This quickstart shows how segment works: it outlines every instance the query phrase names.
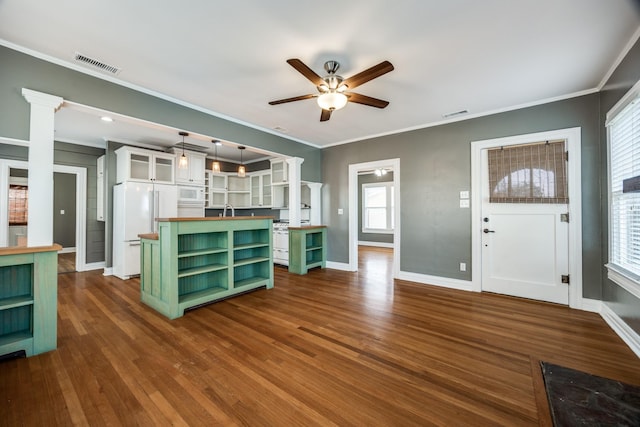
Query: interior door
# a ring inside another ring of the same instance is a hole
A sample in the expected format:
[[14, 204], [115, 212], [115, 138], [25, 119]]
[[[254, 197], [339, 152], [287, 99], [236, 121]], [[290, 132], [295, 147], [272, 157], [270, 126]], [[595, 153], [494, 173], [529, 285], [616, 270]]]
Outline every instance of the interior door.
[[[521, 297], [568, 305], [569, 294], [567, 283], [563, 283], [563, 276], [568, 277], [569, 265], [569, 229], [568, 222], [563, 221], [563, 215], [568, 212], [568, 204], [536, 203], [489, 203], [489, 190], [488, 173], [483, 173], [484, 178], [482, 200], [482, 290]], [[485, 155], [484, 168], [488, 168]]]

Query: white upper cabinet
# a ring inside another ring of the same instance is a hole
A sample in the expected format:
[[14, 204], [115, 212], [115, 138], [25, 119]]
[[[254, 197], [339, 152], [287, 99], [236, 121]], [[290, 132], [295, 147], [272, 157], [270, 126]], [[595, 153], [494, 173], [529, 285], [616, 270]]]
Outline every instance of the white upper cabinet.
[[268, 170], [263, 172], [251, 173], [250, 178], [251, 207], [271, 207], [272, 203], [271, 173]]
[[158, 183], [175, 184], [174, 173], [175, 155], [168, 153], [156, 152], [135, 147], [124, 146], [116, 150], [117, 162], [116, 179], [118, 183], [126, 181], [137, 181], [146, 182], [150, 181]]
[[195, 185], [205, 185], [205, 179], [206, 155], [203, 153], [193, 152], [185, 150], [184, 153], [187, 158], [188, 163], [186, 168], [179, 168], [179, 161], [183, 151], [175, 148], [172, 150], [176, 157], [176, 165], [175, 169], [176, 183], [180, 184]]
[[272, 184], [283, 184], [288, 183], [288, 165], [285, 159], [277, 159], [275, 160], [271, 160], [271, 180]]
[[206, 202], [205, 207], [212, 208], [223, 208], [227, 203], [227, 175], [220, 173], [215, 173], [211, 171], [206, 171], [206, 177], [205, 192]]

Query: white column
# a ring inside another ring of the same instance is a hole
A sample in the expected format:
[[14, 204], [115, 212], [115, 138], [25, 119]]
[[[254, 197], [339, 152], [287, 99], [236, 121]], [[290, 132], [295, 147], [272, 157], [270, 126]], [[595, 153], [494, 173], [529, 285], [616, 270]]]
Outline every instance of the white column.
[[288, 164], [289, 197], [289, 225], [293, 227], [299, 227], [301, 223], [301, 165], [305, 159], [295, 157], [286, 160]]
[[28, 235], [27, 242], [28, 246], [44, 246], [53, 244], [53, 192], [54, 118], [55, 112], [63, 102], [63, 98], [23, 88], [22, 95], [31, 104], [30, 117], [30, 123], [28, 165]]
[[321, 214], [321, 191], [322, 183], [311, 183], [307, 183], [310, 189], [310, 201], [311, 205], [310, 214], [310, 225], [322, 225]]

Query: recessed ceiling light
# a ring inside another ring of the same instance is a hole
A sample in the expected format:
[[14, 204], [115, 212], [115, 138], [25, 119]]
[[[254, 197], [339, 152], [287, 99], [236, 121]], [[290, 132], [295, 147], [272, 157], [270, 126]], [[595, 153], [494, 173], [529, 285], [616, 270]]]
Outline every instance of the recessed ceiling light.
[[107, 116], [102, 116], [101, 119], [102, 121], [107, 122], [113, 122], [113, 119], [111, 117]]
[[215, 145], [220, 146], [222, 145], [221, 141], [217, 140], [214, 140], [212, 141]]

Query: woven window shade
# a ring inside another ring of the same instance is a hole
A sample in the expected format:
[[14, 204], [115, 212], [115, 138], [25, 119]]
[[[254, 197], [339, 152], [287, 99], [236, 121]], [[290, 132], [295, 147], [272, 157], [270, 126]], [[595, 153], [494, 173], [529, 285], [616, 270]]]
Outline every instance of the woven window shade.
[[10, 185], [9, 192], [9, 225], [27, 225], [28, 199], [28, 187], [21, 185]]
[[568, 204], [567, 173], [564, 141], [548, 141], [531, 144], [492, 149], [488, 151], [488, 165], [491, 203], [531, 203]]

